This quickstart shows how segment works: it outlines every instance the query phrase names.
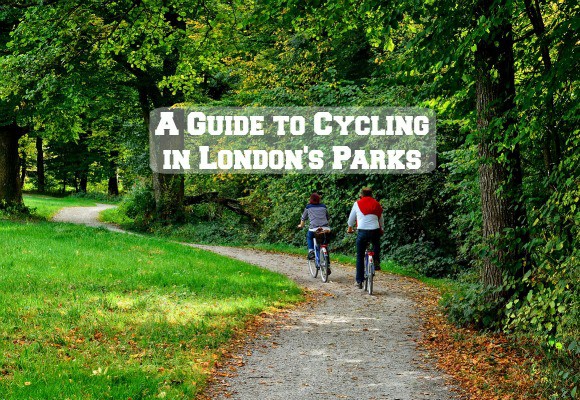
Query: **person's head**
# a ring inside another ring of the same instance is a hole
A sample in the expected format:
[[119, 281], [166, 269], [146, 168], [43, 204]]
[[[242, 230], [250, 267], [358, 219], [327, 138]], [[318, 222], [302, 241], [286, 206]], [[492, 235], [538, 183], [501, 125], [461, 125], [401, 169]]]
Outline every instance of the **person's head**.
[[309, 201], [310, 204], [315, 204], [315, 205], [320, 203], [320, 195], [317, 193], [315, 192], [311, 194]]
[[371, 188], [369, 187], [363, 187], [361, 191], [361, 197], [372, 197], [373, 193]]

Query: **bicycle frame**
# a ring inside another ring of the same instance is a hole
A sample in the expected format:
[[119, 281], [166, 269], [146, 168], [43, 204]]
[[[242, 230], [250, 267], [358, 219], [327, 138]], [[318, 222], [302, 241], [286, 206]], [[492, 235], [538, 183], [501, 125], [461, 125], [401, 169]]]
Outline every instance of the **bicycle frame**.
[[327, 249], [328, 245], [326, 244], [319, 245], [317, 240], [315, 239], [317, 238], [313, 238], [314, 247], [315, 259], [316, 266], [319, 267], [320, 265], [320, 253], [322, 250], [323, 248], [327, 253], [328, 251]]
[[[329, 256], [327, 240], [326, 234], [323, 236], [319, 236], [318, 240], [316, 236], [313, 239], [314, 251], [313, 270], [309, 260], [309, 267], [312, 277], [316, 278], [318, 271], [321, 271], [321, 275], [322, 281], [326, 283], [328, 278], [329, 264]], [[322, 259], [323, 257], [326, 261], [323, 266]], [[319, 244], [319, 240], [323, 244]]]

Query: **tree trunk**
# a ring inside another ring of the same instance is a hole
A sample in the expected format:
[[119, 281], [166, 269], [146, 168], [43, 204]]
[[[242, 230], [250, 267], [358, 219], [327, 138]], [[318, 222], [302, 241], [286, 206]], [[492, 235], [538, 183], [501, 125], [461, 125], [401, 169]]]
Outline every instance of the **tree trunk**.
[[[174, 221], [179, 221], [183, 220], [185, 211], [183, 202], [184, 198], [184, 179], [183, 175], [160, 174], [154, 172], [152, 176], [154, 195], [156, 206], [157, 218], [161, 220]], [[139, 92], [139, 96], [145, 124], [149, 130], [150, 117], [149, 112], [149, 99], [152, 99], [153, 106], [156, 108], [162, 107], [162, 97], [157, 87], [151, 85], [146, 88], [140, 88]], [[183, 141], [183, 136], [180, 135], [172, 139]]]
[[13, 124], [11, 125], [0, 127], [0, 206], [2, 202], [6, 205], [22, 205], [22, 195], [19, 175], [20, 171], [18, 148], [18, 142], [23, 133], [20, 128]]
[[[475, 55], [477, 126], [480, 134], [479, 155], [481, 163], [479, 171], [483, 224], [483, 237], [489, 251], [482, 259], [481, 280], [484, 285], [496, 288], [501, 286], [503, 282], [502, 273], [507, 271], [513, 274], [522, 258], [521, 244], [513, 237], [521, 234], [525, 216], [524, 209], [521, 202], [522, 184], [522, 174], [519, 147], [511, 140], [516, 136], [516, 132], [508, 130], [516, 125], [513, 116], [515, 91], [512, 26], [508, 19], [510, 14], [505, 4], [493, 6], [494, 2], [483, 0], [479, 2], [480, 15], [495, 19], [502, 18], [492, 14], [492, 8], [506, 13], [502, 20], [496, 24], [488, 36], [479, 41]], [[507, 238], [509, 231], [513, 239]]]
[[23, 188], [27, 174], [27, 157], [26, 152], [22, 151], [22, 156], [20, 159], [21, 166], [20, 185], [22, 191], [22, 187]]
[[44, 164], [43, 141], [41, 136], [37, 136], [36, 140], [37, 162], [37, 190], [42, 193], [45, 192], [45, 177]]
[[88, 174], [86, 171], [82, 171], [80, 172], [79, 185], [78, 190], [83, 193], [86, 193], [87, 191], [88, 179]]
[[109, 166], [110, 172], [109, 170], [108, 190], [108, 194], [112, 196], [119, 196], [118, 180], [117, 167], [117, 163], [118, 151], [111, 151], [110, 154]]

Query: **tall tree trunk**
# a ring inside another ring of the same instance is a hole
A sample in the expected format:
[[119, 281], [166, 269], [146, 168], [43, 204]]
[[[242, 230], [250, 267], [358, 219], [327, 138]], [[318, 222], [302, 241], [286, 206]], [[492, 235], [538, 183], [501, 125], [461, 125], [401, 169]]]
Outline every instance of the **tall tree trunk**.
[[[483, 224], [483, 236], [489, 251], [482, 261], [481, 280], [484, 285], [497, 288], [503, 284], [502, 272], [514, 272], [522, 258], [521, 248], [515, 239], [510, 240], [505, 232], [511, 232], [512, 236], [521, 234], [525, 215], [521, 201], [522, 185], [522, 173], [519, 149], [515, 141], [510, 143], [515, 136], [513, 115], [515, 90], [512, 27], [508, 19], [510, 14], [506, 4], [498, 4], [488, 0], [480, 0], [478, 10], [480, 14], [498, 21], [490, 33], [479, 41], [475, 55], [477, 126], [480, 134], [479, 155], [481, 162], [479, 171]], [[500, 9], [504, 16], [493, 15], [491, 11]]]
[[0, 127], [0, 204], [4, 203], [8, 205], [18, 205], [22, 204], [22, 195], [19, 176], [20, 170], [18, 147], [19, 138], [25, 133], [17, 125], [12, 124], [7, 126]]
[[119, 196], [118, 180], [117, 167], [117, 163], [118, 151], [110, 151], [109, 168], [108, 190], [108, 194], [112, 196]]
[[21, 190], [23, 188], [27, 174], [27, 156], [26, 152], [22, 151], [22, 157], [20, 157], [21, 168], [20, 183]]
[[37, 190], [42, 193], [45, 192], [45, 175], [44, 164], [43, 141], [41, 136], [37, 136], [36, 140], [37, 162]]
[[[184, 217], [184, 176], [175, 174], [164, 174], [153, 172], [153, 186], [155, 197], [157, 215], [159, 219], [171, 221], [181, 221]], [[179, 135], [170, 138], [171, 147], [176, 149], [183, 148], [184, 135]], [[178, 121], [180, 113], [176, 112], [175, 115], [176, 124], [179, 126], [184, 126]]]
[[[183, 175], [161, 174], [154, 172], [152, 176], [154, 195], [156, 206], [157, 218], [162, 220], [173, 221], [181, 221], [184, 217], [184, 179]], [[166, 105], [175, 103], [175, 98], [164, 100], [158, 88], [152, 84], [145, 88], [140, 88], [139, 92], [139, 96], [145, 124], [149, 130], [150, 116], [149, 114], [150, 106], [149, 98], [154, 108], [159, 108], [163, 106], [163, 101], [168, 101]], [[175, 140], [183, 140], [183, 136], [179, 135]]]
[[88, 175], [87, 171], [81, 171], [80, 173], [78, 191], [85, 193], [87, 192], [88, 179]]

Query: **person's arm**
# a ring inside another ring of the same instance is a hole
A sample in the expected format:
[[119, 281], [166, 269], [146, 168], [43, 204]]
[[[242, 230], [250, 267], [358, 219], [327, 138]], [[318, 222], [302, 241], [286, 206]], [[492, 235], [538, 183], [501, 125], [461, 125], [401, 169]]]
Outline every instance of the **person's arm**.
[[357, 211], [358, 208], [356, 202], [355, 202], [351, 210], [348, 220], [348, 233], [352, 233], [353, 231], [353, 227], [355, 224], [356, 223]]
[[381, 234], [384, 233], [384, 213], [381, 213], [380, 217], [379, 218], [379, 227], [381, 231]]
[[299, 225], [297, 226], [299, 230], [300, 229], [303, 228], [305, 224], [305, 221], [308, 217], [308, 211], [305, 207], [305, 209], [301, 217], [301, 220]]

